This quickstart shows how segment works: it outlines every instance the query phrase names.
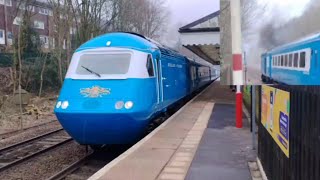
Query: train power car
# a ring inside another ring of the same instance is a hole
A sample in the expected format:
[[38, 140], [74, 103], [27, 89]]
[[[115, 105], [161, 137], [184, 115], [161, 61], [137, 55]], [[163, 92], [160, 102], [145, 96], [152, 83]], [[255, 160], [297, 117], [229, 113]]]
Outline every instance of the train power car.
[[293, 85], [320, 85], [320, 61], [319, 57], [320, 45], [320, 34], [316, 34], [295, 42], [276, 48], [262, 55], [261, 58], [262, 81], [269, 83], [274, 83]]
[[78, 48], [73, 55], [65, 80], [55, 107], [55, 113], [59, 121], [63, 127], [78, 143], [86, 145], [97, 145], [130, 144], [136, 142], [146, 130], [148, 125], [153, 118], [167, 110], [168, 108], [213, 80], [211, 68], [210, 66], [197, 63], [162, 45], [152, 40], [137, 34], [117, 32], [103, 35], [89, 41]]

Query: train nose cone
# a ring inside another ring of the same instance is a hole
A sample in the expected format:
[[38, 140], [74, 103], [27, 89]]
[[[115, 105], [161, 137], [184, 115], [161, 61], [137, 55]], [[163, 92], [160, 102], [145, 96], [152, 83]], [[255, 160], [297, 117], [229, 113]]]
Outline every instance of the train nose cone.
[[82, 104], [83, 109], [91, 110], [95, 109], [99, 109], [101, 106], [101, 102], [95, 99], [87, 99], [89, 100], [85, 100]]

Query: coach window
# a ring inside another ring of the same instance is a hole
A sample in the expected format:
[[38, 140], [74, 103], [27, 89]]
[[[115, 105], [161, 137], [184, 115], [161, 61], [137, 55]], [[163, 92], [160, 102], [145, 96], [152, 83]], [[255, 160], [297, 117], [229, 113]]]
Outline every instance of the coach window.
[[285, 65], [283, 66], [287, 67], [288, 65], [288, 55], [285, 55]]
[[274, 67], [275, 58], [276, 57], [272, 57], [272, 64]]
[[289, 67], [292, 67], [293, 63], [293, 54], [290, 54], [289, 57]]
[[148, 55], [147, 63], [146, 67], [147, 65], [147, 69], [148, 71], [149, 77], [154, 77], [154, 70], [152, 60], [151, 55]]
[[300, 55], [300, 68], [305, 68], [306, 60], [306, 52], [301, 52]]
[[284, 66], [284, 56], [282, 54], [281, 59], [281, 66]]
[[274, 67], [275, 63], [275, 57], [273, 57], [272, 60], [272, 64]]
[[294, 55], [294, 67], [298, 67], [298, 63], [299, 55], [300, 54], [296, 53]]
[[277, 64], [277, 66], [280, 66], [281, 65], [280, 62], [281, 64], [280, 57], [279, 55], [277, 61], [278, 61]]

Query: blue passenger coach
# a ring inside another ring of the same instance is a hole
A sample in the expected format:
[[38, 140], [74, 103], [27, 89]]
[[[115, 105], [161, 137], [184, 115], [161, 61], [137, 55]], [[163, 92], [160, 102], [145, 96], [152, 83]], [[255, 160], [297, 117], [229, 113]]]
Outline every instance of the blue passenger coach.
[[320, 65], [319, 58], [318, 54], [320, 49], [320, 34], [316, 34], [295, 42], [276, 48], [266, 53], [261, 56], [261, 63], [262, 79], [264, 82], [271, 83], [273, 82], [291, 85], [320, 85]]
[[89, 145], [122, 144], [132, 143], [138, 140], [145, 131], [148, 125], [153, 118], [162, 113], [179, 101], [183, 99], [213, 80], [212, 73], [212, 67], [194, 62], [181, 55], [177, 52], [166, 47], [152, 40], [137, 34], [129, 33], [110, 33], [98, 37], [91, 40], [79, 47], [73, 55], [68, 71], [55, 108], [55, 114], [65, 130], [79, 143]]

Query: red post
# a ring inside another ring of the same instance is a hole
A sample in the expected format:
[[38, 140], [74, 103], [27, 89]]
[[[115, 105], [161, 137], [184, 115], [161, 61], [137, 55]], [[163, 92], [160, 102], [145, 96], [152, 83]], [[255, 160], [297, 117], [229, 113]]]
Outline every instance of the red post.
[[240, 0], [231, 0], [230, 3], [231, 17], [231, 21], [232, 43], [233, 65], [233, 85], [237, 85], [236, 102], [236, 127], [238, 128], [242, 128], [242, 95], [240, 86], [243, 85], [243, 74], [242, 53], [242, 44], [241, 23], [241, 13]]
[[242, 118], [242, 112], [243, 114], [242, 107], [242, 98], [243, 98], [242, 96], [241, 89], [240, 85], [237, 85], [236, 100], [236, 128], [241, 128], [243, 127]]

